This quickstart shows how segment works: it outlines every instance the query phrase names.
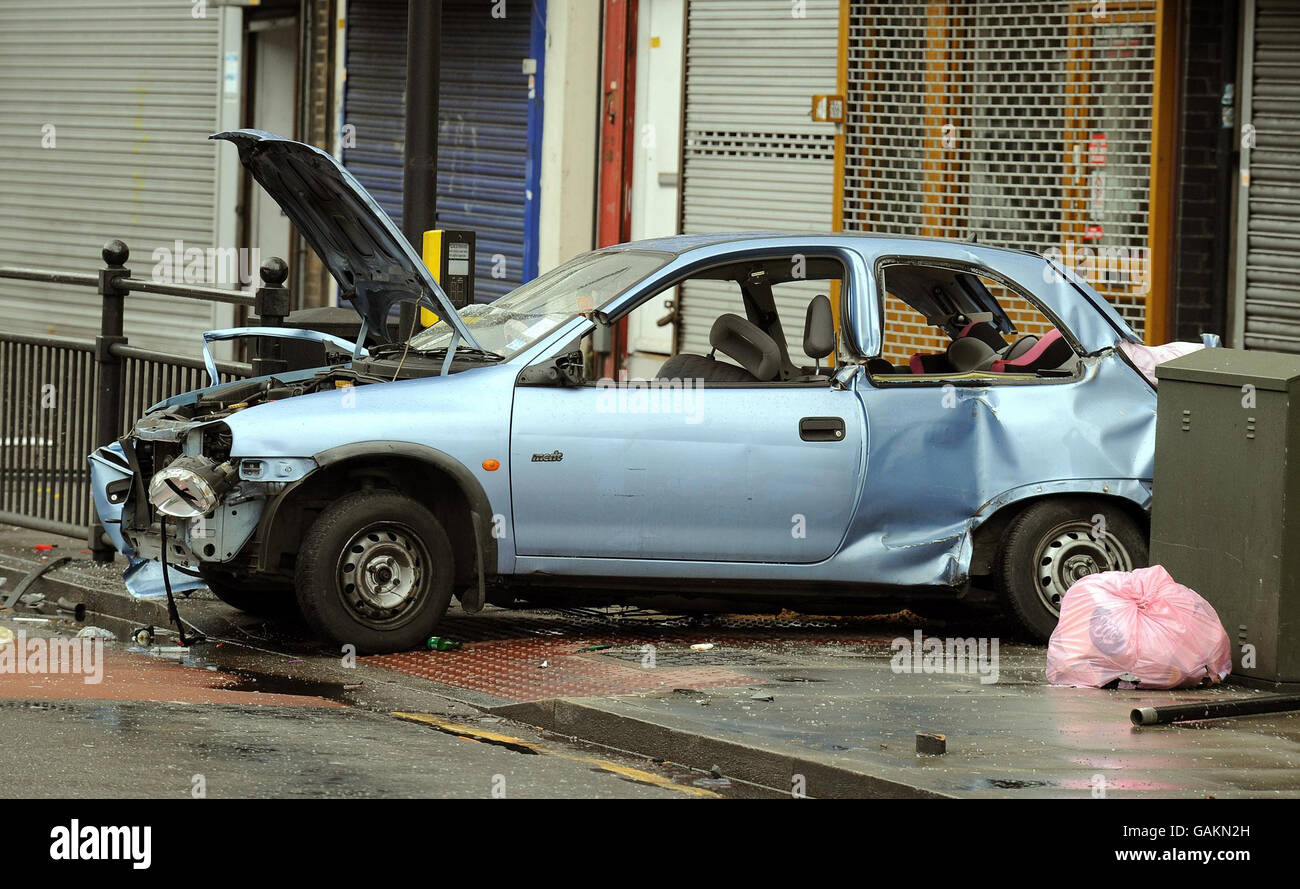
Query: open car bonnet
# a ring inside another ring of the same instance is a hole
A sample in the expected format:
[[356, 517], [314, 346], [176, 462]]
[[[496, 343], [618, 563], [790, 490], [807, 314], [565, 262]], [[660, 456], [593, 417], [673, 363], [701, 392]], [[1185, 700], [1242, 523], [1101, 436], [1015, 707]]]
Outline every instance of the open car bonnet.
[[372, 333], [387, 339], [389, 311], [396, 302], [426, 297], [439, 315], [455, 328], [464, 342], [473, 348], [478, 345], [443, 291], [398, 228], [361, 185], [335, 158], [315, 147], [258, 130], [244, 129], [213, 134], [210, 138], [232, 142], [238, 149], [240, 160], [266, 192], [279, 204], [297, 229], [312, 246]]

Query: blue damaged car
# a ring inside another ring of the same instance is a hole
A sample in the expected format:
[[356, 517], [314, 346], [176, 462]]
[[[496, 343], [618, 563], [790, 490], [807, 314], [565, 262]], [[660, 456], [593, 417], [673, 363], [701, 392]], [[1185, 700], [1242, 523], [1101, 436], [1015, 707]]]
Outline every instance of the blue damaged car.
[[[319, 255], [368, 330], [384, 334], [392, 307], [402, 300], [422, 301], [438, 319], [406, 340], [353, 349], [328, 366], [233, 382], [174, 397], [152, 407], [119, 444], [91, 456], [100, 519], [121, 548], [252, 612], [293, 603], [320, 636], [373, 653], [411, 648], [433, 633], [454, 595], [472, 613], [486, 603], [631, 602], [667, 609], [875, 610], [900, 604], [991, 599], [1040, 640], [1051, 634], [1065, 590], [1085, 574], [1146, 564], [1156, 393], [1118, 346], [1139, 341], [1126, 322], [1094, 289], [1046, 257], [971, 243], [855, 234], [690, 235], [618, 245], [578, 256], [490, 304], [455, 308], [392, 222], [348, 172], [319, 149], [256, 131], [219, 133]], [[719, 308], [709, 330], [692, 332], [697, 349], [671, 356], [646, 380], [597, 380], [584, 363], [584, 339], [687, 286]], [[921, 328], [937, 336], [943, 348], [911, 349]]]

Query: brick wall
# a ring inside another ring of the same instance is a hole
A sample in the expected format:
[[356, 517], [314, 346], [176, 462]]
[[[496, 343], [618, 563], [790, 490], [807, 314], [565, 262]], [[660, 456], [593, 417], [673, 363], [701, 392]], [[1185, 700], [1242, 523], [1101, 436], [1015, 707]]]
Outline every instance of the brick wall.
[[[1228, 240], [1216, 227], [1231, 211], [1231, 205], [1220, 206], [1218, 175], [1220, 164], [1232, 164], [1231, 158], [1220, 156], [1220, 137], [1225, 64], [1233, 65], [1236, 54], [1235, 36], [1225, 25], [1225, 5], [1219, 0], [1191, 0], [1183, 8], [1184, 35], [1176, 231], [1173, 320], [1174, 339], [1196, 340], [1203, 331], [1226, 333]], [[1235, 19], [1235, 2], [1227, 13], [1229, 22]]]
[[[913, 353], [935, 353], [945, 351], [950, 341], [946, 334], [926, 322], [925, 317], [892, 295], [885, 297], [885, 325], [883, 358], [896, 365], [905, 365]], [[985, 279], [984, 284], [992, 291], [1016, 327], [1017, 336], [1035, 335], [1040, 337], [1053, 328], [1050, 322], [1024, 298]]]
[[[305, 96], [303, 141], [332, 152], [336, 138], [333, 125], [334, 59], [336, 33], [335, 18], [335, 0], [309, 0], [304, 6], [307, 18], [303, 24], [308, 34], [308, 79]], [[314, 251], [306, 250], [304, 268], [297, 272], [298, 307], [322, 306], [327, 303], [330, 291], [328, 273]]]

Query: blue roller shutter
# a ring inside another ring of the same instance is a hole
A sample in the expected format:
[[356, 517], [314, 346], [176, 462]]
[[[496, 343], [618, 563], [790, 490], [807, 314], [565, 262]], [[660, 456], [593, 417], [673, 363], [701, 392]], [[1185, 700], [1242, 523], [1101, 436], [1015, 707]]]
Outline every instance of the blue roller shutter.
[[[523, 73], [523, 59], [533, 57], [535, 27], [541, 35], [540, 10], [521, 0], [506, 3], [506, 18], [492, 19], [492, 3], [446, 0], [444, 5], [439, 134], [438, 226], [442, 228], [474, 230], [477, 234], [476, 299], [489, 302], [535, 276], [536, 165], [540, 144], [540, 76], [531, 99], [529, 77]], [[348, 7], [347, 68], [343, 123], [355, 126], [355, 147], [344, 149], [344, 163], [400, 225], [404, 123], [406, 0], [352, 0]]]

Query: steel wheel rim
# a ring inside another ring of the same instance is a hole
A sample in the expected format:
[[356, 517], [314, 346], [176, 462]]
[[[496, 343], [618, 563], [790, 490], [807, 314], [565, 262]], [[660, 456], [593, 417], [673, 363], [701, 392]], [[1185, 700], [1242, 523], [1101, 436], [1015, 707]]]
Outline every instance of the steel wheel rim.
[[390, 629], [405, 623], [414, 615], [427, 595], [432, 567], [428, 550], [420, 536], [408, 526], [399, 522], [383, 521], [369, 524], [353, 535], [341, 552], [336, 568], [336, 589], [343, 603], [356, 618], [372, 627]]
[[1041, 602], [1053, 615], [1059, 617], [1061, 600], [1072, 584], [1086, 575], [1107, 571], [1132, 571], [1132, 559], [1127, 549], [1116, 536], [1107, 531], [1099, 533], [1092, 523], [1080, 519], [1058, 525], [1045, 534], [1034, 555], [1035, 587]]

